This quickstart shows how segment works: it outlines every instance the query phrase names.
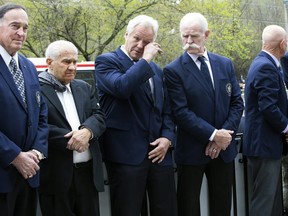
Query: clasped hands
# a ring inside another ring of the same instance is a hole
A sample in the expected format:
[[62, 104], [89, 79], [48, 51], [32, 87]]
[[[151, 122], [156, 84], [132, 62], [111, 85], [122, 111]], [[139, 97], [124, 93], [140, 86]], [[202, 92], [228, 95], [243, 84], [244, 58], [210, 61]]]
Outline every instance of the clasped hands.
[[[15, 166], [18, 171], [25, 179], [32, 178], [40, 168], [38, 164], [39, 164], [39, 160], [37, 154], [31, 150], [30, 151], [24, 152], [20, 152], [18, 156], [10, 163]], [[83, 128], [83, 129], [72, 131], [66, 134], [65, 137], [70, 138], [67, 144], [67, 148], [70, 150], [74, 150], [78, 152], [82, 152], [88, 149], [89, 147], [89, 140], [91, 136], [91, 132], [86, 128]]]
[[38, 164], [39, 162], [39, 160], [36, 153], [31, 150], [30, 151], [24, 152], [20, 152], [16, 158], [10, 163], [15, 166], [18, 171], [25, 179], [32, 178], [40, 168]]
[[217, 130], [215, 135], [213, 141], [210, 141], [206, 147], [205, 151], [205, 155], [210, 156], [212, 160], [213, 159], [217, 158], [219, 155], [221, 150], [226, 150], [226, 149], [230, 144], [232, 140], [232, 135], [234, 132], [234, 131], [223, 129], [219, 129], [221, 130]]
[[80, 153], [86, 151], [89, 147], [89, 141], [91, 136], [91, 132], [86, 128], [81, 128], [83, 129], [72, 131], [63, 136], [67, 138], [71, 137], [70, 138], [67, 144], [67, 149], [72, 150], [74, 150]]

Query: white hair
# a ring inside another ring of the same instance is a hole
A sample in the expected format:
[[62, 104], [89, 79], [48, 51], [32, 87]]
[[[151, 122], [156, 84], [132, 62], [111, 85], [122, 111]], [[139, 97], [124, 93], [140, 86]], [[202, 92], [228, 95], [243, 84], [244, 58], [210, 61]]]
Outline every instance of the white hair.
[[192, 13], [188, 13], [181, 19], [179, 27], [180, 33], [182, 32], [182, 29], [188, 25], [190, 25], [196, 23], [200, 26], [203, 31], [204, 32], [208, 30], [208, 24], [207, 20], [201, 13], [193, 12], [194, 13], [190, 12]]
[[78, 55], [78, 50], [75, 45], [71, 42], [64, 40], [58, 40], [49, 44], [46, 50], [45, 55], [46, 58], [50, 58], [54, 60], [58, 58], [62, 51], [69, 49], [70, 50], [74, 50], [77, 55]]
[[126, 32], [129, 34], [134, 31], [135, 28], [139, 25], [147, 27], [151, 27], [153, 31], [153, 39], [156, 40], [157, 35], [159, 26], [157, 20], [156, 20], [149, 16], [145, 15], [140, 15], [138, 16], [137, 16], [131, 20], [129, 22], [126, 29]]

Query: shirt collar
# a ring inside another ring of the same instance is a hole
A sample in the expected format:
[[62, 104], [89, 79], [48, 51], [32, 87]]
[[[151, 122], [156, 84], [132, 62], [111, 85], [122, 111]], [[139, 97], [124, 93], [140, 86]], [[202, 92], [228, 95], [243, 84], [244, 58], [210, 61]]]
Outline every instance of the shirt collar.
[[[134, 62], [135, 62], [129, 55], [125, 48], [124, 49], [124, 45], [121, 45], [120, 49], [125, 53], [123, 54], [126, 54], [129, 59]], [[140, 60], [140, 59], [139, 58], [139, 60]]]
[[66, 86], [66, 90], [69, 90], [67, 91], [72, 92], [71, 89], [70, 83], [69, 83], [64, 86]]
[[280, 63], [276, 57], [272, 54], [269, 52], [265, 50], [261, 50], [266, 53], [270, 56], [272, 57], [275, 62], [277, 67], [280, 67]]
[[[195, 54], [191, 54], [187, 52], [187, 53], [191, 58], [194, 62], [196, 62], [199, 56]], [[204, 56], [207, 61], [209, 61], [207, 50], [205, 48], [205, 51], [202, 56]]]
[[[2, 57], [7, 66], [9, 67], [10, 62], [12, 58], [4, 48], [0, 45], [0, 54]], [[13, 57], [15, 60], [17, 65], [19, 66], [18, 61], [18, 53], [16, 53]]]

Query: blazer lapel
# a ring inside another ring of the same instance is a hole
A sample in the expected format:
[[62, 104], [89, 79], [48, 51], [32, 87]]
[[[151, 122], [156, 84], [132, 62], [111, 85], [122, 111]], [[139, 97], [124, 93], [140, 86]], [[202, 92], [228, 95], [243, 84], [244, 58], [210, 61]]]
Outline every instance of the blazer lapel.
[[46, 84], [42, 86], [42, 94], [45, 95], [46, 98], [49, 102], [51, 104], [56, 108], [64, 119], [66, 119], [66, 116], [64, 110], [55, 90], [50, 86]]
[[214, 98], [214, 94], [213, 85], [212, 87], [208, 85], [208, 83], [206, 79], [199, 69], [196, 64], [186, 52], [185, 52], [183, 56], [183, 62], [184, 66], [189, 73], [190, 73], [194, 76], [195, 80], [203, 86], [205, 90], [211, 98]]
[[[19, 91], [14, 81], [10, 71], [6, 64], [5, 63], [1, 55], [0, 57], [0, 69], [1, 67], [0, 74], [2, 75], [3, 79], [7, 84], [13, 93], [15, 97], [19, 102], [23, 108], [23, 109], [27, 111], [26, 106], [24, 103]], [[25, 88], [26, 86], [26, 81], [28, 79], [24, 77], [25, 83]], [[24, 72], [22, 71], [23, 72], [23, 76], [24, 76]]]
[[213, 71], [212, 76], [213, 76], [215, 93], [216, 94], [220, 91], [218, 91], [219, 89], [219, 73], [222, 73], [220, 72], [219, 59], [217, 59], [213, 56], [208, 53], [209, 58], [212, 71]]
[[74, 100], [78, 115], [81, 124], [84, 120], [84, 116], [83, 116], [85, 112], [84, 112], [83, 108], [84, 106], [84, 102], [83, 98], [85, 98], [83, 94], [82, 95], [82, 90], [78, 84], [77, 82], [73, 81], [70, 84], [70, 85]]
[[[122, 73], [124, 73], [134, 64], [132, 60], [122, 51], [120, 47], [117, 48], [116, 52], [118, 56], [121, 61], [121, 66], [124, 67], [120, 69], [124, 72]], [[154, 103], [151, 91], [147, 88], [146, 84], [148, 83], [143, 83], [141, 86], [141, 87], [144, 91], [146, 96], [150, 103], [154, 104]], [[149, 82], [148, 79], [147, 82]]]
[[121, 64], [123, 68], [122, 69], [123, 73], [129, 69], [134, 63], [121, 49], [119, 46], [118, 49], [116, 51], [117, 55], [121, 61]]

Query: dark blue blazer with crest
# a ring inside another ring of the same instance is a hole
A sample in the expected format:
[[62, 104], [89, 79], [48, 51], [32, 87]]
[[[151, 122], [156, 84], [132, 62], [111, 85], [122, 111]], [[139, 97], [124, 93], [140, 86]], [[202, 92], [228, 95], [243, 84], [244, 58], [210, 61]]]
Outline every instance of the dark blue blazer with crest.
[[[107, 128], [102, 138], [103, 146], [103, 156], [105, 160], [118, 163], [134, 165], [140, 164], [148, 154], [149, 150], [149, 143], [160, 137], [165, 137], [172, 141], [174, 138], [174, 124], [172, 120], [171, 111], [166, 95], [166, 91], [163, 85], [163, 74], [161, 68], [152, 62], [149, 65], [145, 59], [139, 60], [135, 65], [132, 61], [119, 47], [116, 51], [98, 56], [95, 61], [95, 73], [98, 91], [99, 89], [100, 104], [102, 108], [106, 113], [107, 121]], [[150, 93], [145, 86], [145, 82], [151, 77], [153, 77], [154, 89], [154, 100]], [[160, 165], [172, 164], [171, 152], [169, 150]]]
[[[4, 193], [11, 192], [15, 183], [17, 172], [16, 168], [11, 163], [20, 152], [35, 149], [47, 156], [47, 139], [48, 135], [47, 114], [47, 108], [41, 96], [37, 73], [36, 69], [32, 62], [31, 62], [23, 56], [19, 54], [19, 66], [23, 73], [25, 84], [27, 107], [26, 107], [14, 82], [10, 72], [2, 57], [0, 55], [0, 139], [0, 193]], [[28, 180], [31, 187], [39, 187], [39, 171], [34, 177]]]
[[[186, 52], [184, 54], [169, 64], [164, 69], [164, 73], [167, 87], [171, 102], [172, 107], [177, 123], [177, 140], [175, 152], [175, 159], [177, 164], [184, 165], [199, 165], [208, 163], [211, 160], [210, 157], [205, 155], [205, 148], [209, 142], [209, 138], [215, 129], [223, 129], [233, 130], [236, 134], [243, 110], [243, 102], [239, 85], [236, 80], [232, 63], [229, 59], [209, 52], [208, 55], [213, 74], [215, 90], [211, 89], [207, 82], [195, 63]], [[226, 150], [220, 152], [220, 157], [226, 162], [231, 162], [235, 157], [237, 153], [237, 149], [234, 140]]]

